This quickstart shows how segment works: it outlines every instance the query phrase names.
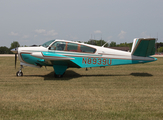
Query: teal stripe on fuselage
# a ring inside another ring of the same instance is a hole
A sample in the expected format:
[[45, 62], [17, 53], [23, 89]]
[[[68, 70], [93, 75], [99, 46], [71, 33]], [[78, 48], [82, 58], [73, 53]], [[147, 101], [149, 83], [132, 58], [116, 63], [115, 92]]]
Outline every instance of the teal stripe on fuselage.
[[85, 57], [74, 57], [73, 56], [74, 60], [70, 60], [73, 62], [78, 65], [82, 68], [87, 67], [94, 67], [107, 66], [122, 65], [131, 64], [144, 63], [151, 62], [156, 60], [158, 59], [152, 60], [138, 60], [122, 59], [116, 59], [102, 58], [103, 57], [99, 58], [98, 56], [98, 58], [94, 58], [88, 57], [89, 58]]
[[[96, 67], [105, 66], [122, 65], [131, 64], [144, 63], [151, 62], [156, 60], [158, 59], [148, 60], [139, 60], [123, 59], [114, 59], [106, 58], [102, 58], [101, 55], [97, 57], [96, 57], [92, 55], [88, 56], [84, 56], [82, 57], [78, 54], [75, 55], [79, 55], [80, 57], [73, 56], [74, 54], [70, 54], [69, 57], [74, 58], [73, 60], [62, 60], [54, 61], [52, 60], [51, 62], [52, 64], [50, 64], [46, 61], [43, 59], [38, 58], [34, 57], [29, 54], [21, 54], [23, 60], [27, 63], [35, 65], [50, 66], [55, 65], [53, 64], [57, 65], [65, 65], [69, 67], [79, 67], [83, 68], [88, 67]], [[63, 57], [65, 54], [64, 55], [58, 54], [54, 54], [54, 56], [52, 57]], [[45, 51], [44, 53], [45, 57], [47, 55], [48, 56], [53, 54], [54, 53], [50, 53], [46, 52], [47, 53], [45, 56]]]
[[50, 53], [61, 54], [61, 55], [74, 56], [85, 56], [98, 57], [102, 56], [101, 54], [97, 55], [99, 54], [94, 54], [84, 53], [76, 52], [72, 52], [58, 51], [54, 51], [56, 52], [50, 51]]
[[21, 54], [22, 59], [27, 63], [32, 64], [38, 66], [36, 65], [41, 65], [44, 66], [42, 65], [48, 66], [49, 64], [44, 61], [46, 60], [34, 57], [29, 54]]

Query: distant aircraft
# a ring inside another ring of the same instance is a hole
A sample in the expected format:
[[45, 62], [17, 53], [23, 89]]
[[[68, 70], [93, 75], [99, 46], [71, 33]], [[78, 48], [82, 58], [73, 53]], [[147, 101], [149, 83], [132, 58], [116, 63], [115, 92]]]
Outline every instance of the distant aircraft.
[[55, 72], [54, 75], [59, 78], [63, 76], [67, 68], [78, 68], [99, 67], [108, 66], [119, 65], [134, 64], [141, 63], [145, 63], [155, 61], [158, 59], [150, 56], [155, 54], [155, 43], [156, 39], [154, 38], [135, 38], [133, 42], [133, 44], [131, 52], [127, 52], [119, 50], [115, 50], [110, 48], [103, 47], [87, 44], [76, 42], [65, 40], [60, 40], [58, 39], [49, 41], [40, 46], [34, 47], [19, 47], [11, 50], [15, 55], [15, 68], [16, 66], [17, 54], [20, 61], [20, 66], [21, 66], [20, 70], [15, 74], [18, 76], [23, 76], [22, 70], [23, 66], [27, 66], [41, 68], [39, 67], [46, 66], [51, 66], [53, 67]]

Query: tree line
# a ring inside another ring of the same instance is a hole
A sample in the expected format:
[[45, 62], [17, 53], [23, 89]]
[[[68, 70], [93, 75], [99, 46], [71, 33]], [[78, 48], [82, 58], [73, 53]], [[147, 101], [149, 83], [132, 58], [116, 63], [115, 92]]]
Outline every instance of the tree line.
[[[104, 45], [104, 47], [129, 47], [130, 51], [132, 47], [132, 43], [127, 43], [126, 41], [125, 43], [116, 44], [116, 42], [112, 41], [110, 43], [108, 42], [107, 44], [106, 41], [103, 40], [93, 40], [93, 39], [90, 39], [88, 42], [84, 42], [88, 44], [97, 45], [97, 46], [103, 46]], [[106, 44], [105, 43], [106, 43]]]
[[[125, 43], [116, 44], [116, 42], [112, 41], [111, 42], [106, 44], [105, 47], [129, 47], [130, 51], [131, 51], [132, 46], [133, 42], [129, 43], [125, 42]], [[103, 40], [94, 40], [92, 39], [87, 42], [84, 43], [95, 45], [100, 46], [101, 46], [105, 44], [107, 42]], [[159, 43], [157, 43], [155, 44], [156, 52], [163, 52], [163, 43], [161, 42]]]
[[9, 48], [5, 46], [1, 46], [0, 49], [0, 54], [13, 54], [11, 51], [11, 49], [18, 47], [20, 47], [20, 45], [17, 41], [13, 41], [15, 42], [12, 42], [10, 48]]
[[[105, 42], [107, 41], [101, 40], [95, 40], [91, 39], [87, 42], [84, 43], [89, 44], [100, 46], [104, 46], [103, 45], [106, 47], [129, 47], [130, 51], [132, 47], [132, 43], [126, 43], [128, 42], [117, 44], [115, 43], [117, 42], [112, 41], [109, 43]], [[0, 54], [13, 54], [11, 51], [11, 49], [18, 47], [20, 47], [20, 45], [17, 41], [13, 41], [11, 44], [10, 48], [9, 48], [5, 46], [1, 46], [0, 49]], [[156, 43], [156, 49], [157, 51], [155, 52], [163, 52], [163, 44], [161, 41], [160, 43]], [[25, 47], [27, 47], [26, 44]]]

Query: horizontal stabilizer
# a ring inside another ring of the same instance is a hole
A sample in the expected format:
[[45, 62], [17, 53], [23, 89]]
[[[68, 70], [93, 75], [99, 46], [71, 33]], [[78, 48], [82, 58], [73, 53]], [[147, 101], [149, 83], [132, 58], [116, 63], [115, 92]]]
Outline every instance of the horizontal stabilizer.
[[155, 54], [155, 43], [156, 39], [154, 38], [141, 38], [137, 39], [134, 39], [132, 49], [131, 54], [137, 56], [148, 57]]

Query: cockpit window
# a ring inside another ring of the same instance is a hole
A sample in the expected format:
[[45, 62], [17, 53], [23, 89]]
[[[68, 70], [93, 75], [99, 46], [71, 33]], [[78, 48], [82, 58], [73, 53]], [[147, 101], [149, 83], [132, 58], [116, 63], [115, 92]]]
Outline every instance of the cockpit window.
[[66, 43], [61, 41], [58, 41], [54, 43], [50, 48], [50, 50], [57, 50], [64, 51], [66, 46]]
[[78, 44], [74, 43], [68, 43], [68, 45], [67, 50], [70, 51], [77, 52], [78, 48]]
[[42, 43], [42, 46], [47, 48], [51, 43], [55, 41], [56, 40], [51, 40], [47, 42], [46, 41], [43, 45]]
[[[96, 49], [95, 48], [84, 45], [78, 44], [80, 43], [75, 43], [62, 41], [58, 41], [52, 40], [53, 41], [49, 41], [43, 44], [44, 47], [48, 47], [49, 45], [49, 48], [47, 49], [52, 50], [64, 51], [77, 52], [92, 53], [94, 53], [96, 52]], [[51, 44], [52, 43], [54, 44]]]
[[80, 47], [81, 52], [94, 53], [95, 53], [96, 49], [86, 46], [82, 45]]

